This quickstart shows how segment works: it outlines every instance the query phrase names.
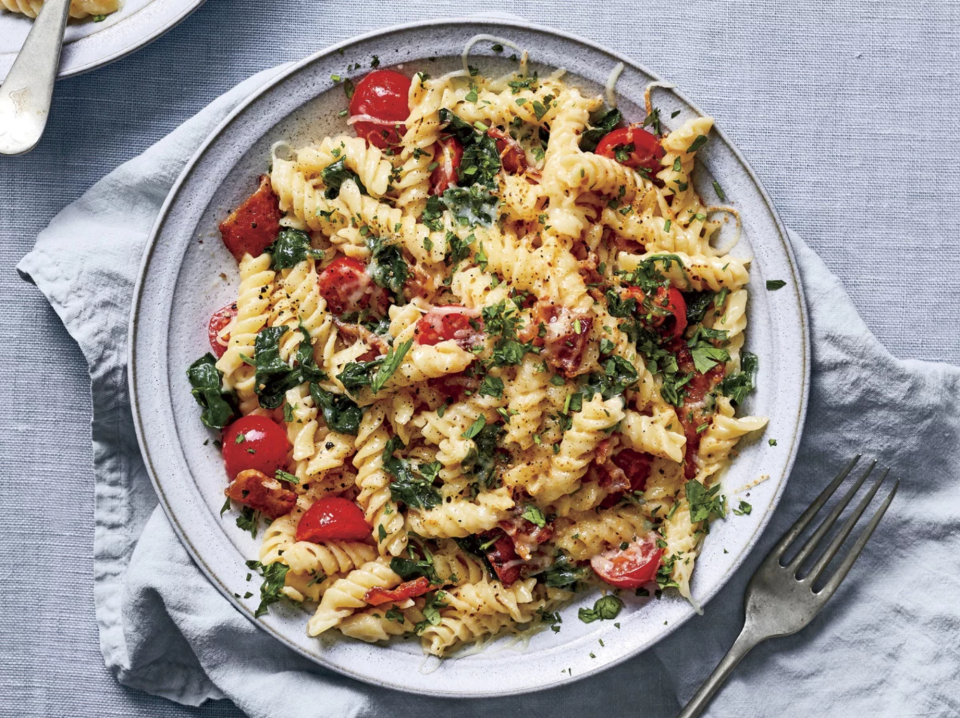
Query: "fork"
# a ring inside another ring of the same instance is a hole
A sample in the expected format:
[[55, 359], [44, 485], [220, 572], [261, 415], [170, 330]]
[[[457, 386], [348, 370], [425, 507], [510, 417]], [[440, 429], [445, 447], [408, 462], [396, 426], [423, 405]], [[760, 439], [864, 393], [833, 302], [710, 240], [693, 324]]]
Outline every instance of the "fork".
[[840, 515], [860, 489], [877, 464], [874, 460], [807, 540], [797, 554], [784, 565], [782, 561], [787, 550], [807, 527], [851, 472], [861, 457], [857, 455], [823, 491], [779, 541], [751, 578], [745, 594], [745, 625], [729, 651], [677, 718], [697, 718], [736, 666], [752, 648], [768, 638], [791, 635], [808, 625], [838, 588], [863, 550], [893, 499], [899, 486], [899, 479], [895, 480], [893, 487], [854, 544], [843, 557], [837, 569], [818, 591], [814, 587], [877, 493], [890, 471], [886, 469], [873, 485], [809, 571], [800, 577], [800, 569], [815, 552]]

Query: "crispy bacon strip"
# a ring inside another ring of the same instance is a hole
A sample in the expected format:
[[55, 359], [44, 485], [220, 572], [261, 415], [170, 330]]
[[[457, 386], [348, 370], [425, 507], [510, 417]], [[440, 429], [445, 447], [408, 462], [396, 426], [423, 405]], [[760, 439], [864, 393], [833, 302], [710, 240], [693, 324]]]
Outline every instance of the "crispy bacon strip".
[[344, 322], [334, 317], [333, 322], [341, 337], [348, 340], [361, 340], [369, 347], [376, 352], [375, 356], [385, 355], [389, 350], [389, 345], [384, 338], [376, 334], [367, 328], [360, 324]]
[[248, 469], [240, 472], [225, 491], [226, 495], [239, 503], [259, 511], [271, 519], [275, 519], [290, 512], [296, 504], [296, 493], [284, 488], [281, 482], [254, 469]]
[[381, 587], [373, 587], [366, 593], [365, 598], [366, 603], [373, 606], [389, 603], [394, 603], [419, 596], [428, 592], [431, 586], [428, 579], [423, 576], [416, 579], [404, 582], [392, 590]]
[[694, 375], [685, 387], [686, 395], [683, 405], [677, 412], [687, 440], [685, 449], [684, 470], [685, 478], [689, 480], [696, 476], [697, 470], [695, 459], [698, 454], [702, 433], [696, 430], [709, 420], [713, 412], [707, 410], [706, 398], [723, 378], [724, 364], [719, 364], [706, 374], [698, 373], [685, 341], [677, 339], [667, 345], [667, 349], [676, 355], [679, 371]]
[[[521, 338], [525, 341], [532, 341], [535, 345], [544, 347], [540, 356], [556, 370], [562, 373], [568, 378], [572, 378], [588, 371], [583, 364], [584, 353], [588, 345], [593, 319], [588, 315], [574, 312], [541, 299], [533, 308], [532, 319]], [[539, 337], [539, 328], [542, 323], [545, 328], [544, 337]]]
[[247, 253], [257, 257], [275, 240], [280, 230], [279, 222], [282, 217], [278, 199], [272, 190], [268, 175], [261, 175], [259, 188], [219, 225], [220, 232], [225, 245], [238, 262]]

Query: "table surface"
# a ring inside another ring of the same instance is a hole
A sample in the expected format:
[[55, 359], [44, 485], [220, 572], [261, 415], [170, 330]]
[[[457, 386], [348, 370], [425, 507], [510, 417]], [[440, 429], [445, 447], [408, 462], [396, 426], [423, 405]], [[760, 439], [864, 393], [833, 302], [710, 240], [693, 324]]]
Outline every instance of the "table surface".
[[[960, 44], [960, 4], [953, 2], [706, 2], [674, 15], [651, 2], [606, 2], [602, 13], [586, 13], [583, 1], [557, 0], [548, 8], [528, 0], [477, 1], [469, 11], [503, 10], [589, 38], [628, 55], [677, 84], [723, 127], [754, 167], [788, 226], [798, 231], [841, 278], [870, 328], [896, 357], [960, 363], [960, 332], [956, 332], [960, 266], [960, 144], [956, 140], [956, 117], [960, 115], [957, 57]], [[27, 157], [0, 159], [0, 313], [3, 421], [0, 442], [4, 481], [0, 481], [0, 644], [0, 714], [24, 716], [240, 716], [227, 700], [192, 709], [119, 686], [103, 666], [92, 604], [93, 507], [89, 384], [81, 354], [39, 292], [19, 279], [14, 268], [52, 217], [100, 177], [151, 145], [238, 81], [262, 69], [312, 53], [327, 44], [385, 25], [465, 12], [461, 3], [285, 0], [268, 12], [257, 0], [211, 0], [181, 26], [133, 56], [95, 72], [58, 83], [51, 121], [41, 145]]]

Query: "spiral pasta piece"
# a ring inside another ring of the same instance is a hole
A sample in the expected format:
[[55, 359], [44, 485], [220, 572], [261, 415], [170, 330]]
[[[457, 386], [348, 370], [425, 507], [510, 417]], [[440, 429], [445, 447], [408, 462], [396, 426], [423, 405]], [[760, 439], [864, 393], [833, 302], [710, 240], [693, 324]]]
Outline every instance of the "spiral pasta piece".
[[382, 558], [377, 558], [350, 572], [344, 577], [333, 582], [325, 592], [315, 613], [308, 622], [308, 633], [312, 636], [317, 636], [339, 624], [342, 620], [367, 605], [366, 596], [369, 590], [375, 587], [390, 589], [398, 585], [403, 580], [389, 567], [389, 562]]

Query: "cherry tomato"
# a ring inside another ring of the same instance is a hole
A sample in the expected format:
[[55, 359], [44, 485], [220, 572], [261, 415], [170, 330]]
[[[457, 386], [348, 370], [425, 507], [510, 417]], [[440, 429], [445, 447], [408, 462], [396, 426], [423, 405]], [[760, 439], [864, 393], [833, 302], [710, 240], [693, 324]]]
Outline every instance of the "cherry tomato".
[[416, 579], [404, 582], [392, 590], [381, 587], [373, 587], [365, 594], [365, 600], [368, 605], [376, 606], [386, 603], [397, 602], [416, 597], [429, 592], [431, 585], [428, 579], [423, 576]]
[[498, 128], [490, 128], [486, 133], [491, 137], [495, 139], [498, 152], [500, 155], [502, 166], [505, 172], [513, 174], [521, 173], [526, 168], [526, 157], [520, 145], [508, 134]]
[[[660, 286], [654, 296], [650, 301], [654, 308], [649, 319], [650, 324], [655, 328], [659, 329], [661, 334], [667, 339], [676, 339], [682, 335], [687, 326], [686, 305], [682, 292], [672, 287], [668, 288]], [[624, 294], [626, 298], [632, 298], [636, 300], [639, 313], [648, 313], [642, 306], [647, 296], [638, 286], [628, 286]]]
[[[662, 169], [660, 162], [665, 153], [657, 137], [638, 125], [632, 125], [628, 127], [616, 129], [604, 136], [599, 142], [595, 152], [600, 155], [615, 159], [632, 168], [645, 170], [651, 177]], [[626, 159], [617, 158], [617, 149], [624, 153], [628, 153]]]
[[292, 510], [296, 503], [297, 496], [294, 492], [284, 487], [280, 480], [254, 469], [249, 469], [240, 472], [234, 480], [225, 491], [226, 495], [239, 503], [259, 511], [271, 519], [275, 519], [288, 513]]
[[446, 305], [433, 308], [418, 321], [415, 331], [416, 343], [424, 345], [435, 345], [440, 342], [452, 339], [456, 340], [458, 344], [471, 346], [482, 333], [481, 321], [478, 312], [458, 305]]
[[297, 526], [295, 540], [317, 543], [334, 540], [359, 541], [371, 537], [371, 527], [366, 521], [363, 512], [356, 503], [339, 497], [326, 497], [315, 502], [303, 516]]
[[225, 246], [239, 262], [246, 253], [257, 257], [275, 240], [280, 230], [279, 220], [283, 217], [279, 207], [279, 200], [273, 192], [268, 175], [262, 175], [260, 179], [260, 187], [218, 226]]
[[239, 419], [224, 429], [222, 439], [222, 451], [227, 473], [232, 478], [236, 477], [241, 471], [254, 469], [272, 477], [278, 469], [284, 468], [290, 447], [285, 430], [267, 417], [251, 415]]
[[615, 587], [631, 589], [640, 587], [654, 580], [661, 561], [663, 551], [656, 546], [655, 534], [649, 534], [644, 538], [633, 541], [625, 549], [615, 548], [593, 557], [591, 561], [591, 566], [595, 572], [604, 582]]
[[430, 194], [435, 195], [441, 195], [448, 189], [457, 185], [459, 177], [459, 170], [463, 155], [463, 146], [454, 136], [439, 140], [435, 145], [434, 160], [437, 164], [430, 177]]
[[406, 130], [402, 123], [409, 117], [408, 98], [412, 80], [394, 70], [375, 70], [366, 75], [357, 85], [349, 104], [349, 111], [351, 116], [365, 115], [378, 121], [357, 121], [353, 127], [359, 137], [364, 137], [369, 143], [382, 149], [400, 143], [400, 137]]
[[363, 263], [350, 257], [340, 257], [332, 262], [319, 276], [320, 293], [326, 299], [329, 310], [338, 315], [360, 311], [370, 306], [372, 301], [375, 309], [384, 314], [388, 306], [388, 301], [385, 291], [374, 284]]
[[[237, 313], [237, 305], [235, 302], [225, 306], [213, 314], [208, 325], [208, 337], [212, 351], [218, 359], [222, 357], [227, 348], [226, 344], [221, 344], [219, 334], [226, 327]], [[228, 335], [225, 339], [230, 339]]]

